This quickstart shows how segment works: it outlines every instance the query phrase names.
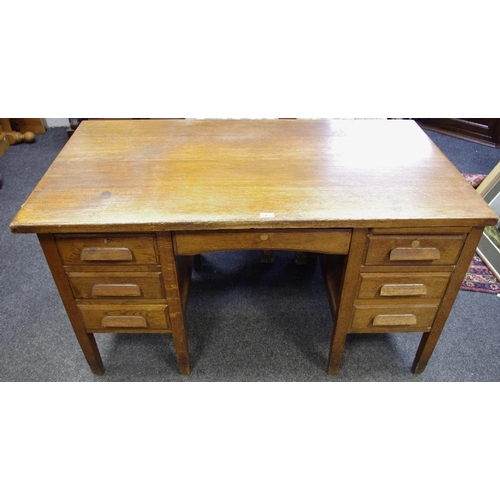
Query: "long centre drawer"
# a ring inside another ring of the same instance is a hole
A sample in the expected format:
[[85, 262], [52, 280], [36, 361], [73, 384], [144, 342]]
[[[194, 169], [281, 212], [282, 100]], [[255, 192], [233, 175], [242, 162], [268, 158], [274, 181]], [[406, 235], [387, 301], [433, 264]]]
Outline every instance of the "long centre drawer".
[[174, 233], [174, 242], [176, 254], [181, 255], [194, 255], [209, 252], [233, 250], [261, 249], [266, 250], [291, 250], [329, 254], [341, 254], [346, 255], [349, 251], [351, 236], [351, 230], [337, 229], [319, 229], [317, 230], [235, 230], [221, 231], [217, 230], [197, 231], [182, 231]]

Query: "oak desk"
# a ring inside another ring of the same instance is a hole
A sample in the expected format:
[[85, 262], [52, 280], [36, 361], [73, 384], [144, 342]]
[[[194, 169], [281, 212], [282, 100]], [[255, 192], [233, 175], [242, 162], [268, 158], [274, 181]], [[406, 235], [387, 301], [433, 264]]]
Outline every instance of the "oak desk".
[[497, 216], [413, 121], [239, 120], [125, 121], [84, 121], [60, 153], [10, 225], [13, 232], [36, 232], [79, 342], [93, 373], [100, 374], [105, 370], [93, 334], [103, 332], [172, 333], [180, 373], [190, 373], [188, 342], [184, 319], [193, 255], [213, 251], [248, 249], [298, 250], [320, 254], [335, 324], [327, 372], [338, 372], [347, 333], [423, 332], [412, 370], [418, 374], [425, 368], [447, 318], [484, 227], [496, 223]]

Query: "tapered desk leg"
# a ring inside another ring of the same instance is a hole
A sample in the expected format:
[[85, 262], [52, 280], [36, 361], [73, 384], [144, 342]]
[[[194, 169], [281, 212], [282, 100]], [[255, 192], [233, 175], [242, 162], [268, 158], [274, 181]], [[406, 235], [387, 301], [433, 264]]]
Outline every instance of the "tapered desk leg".
[[337, 313], [332, 338], [327, 372], [332, 375], [337, 374], [339, 370], [344, 348], [347, 335], [350, 324], [352, 312], [357, 286], [360, 268], [362, 261], [366, 241], [367, 229], [358, 229], [353, 231], [347, 263], [341, 287], [340, 302]]
[[328, 375], [335, 375], [339, 371], [345, 344], [347, 333], [346, 329], [340, 329], [337, 324], [334, 329], [331, 345], [327, 371]]
[[187, 335], [185, 325], [180, 288], [179, 287], [179, 279], [173, 247], [172, 238], [170, 231], [165, 233], [157, 233], [157, 239], [160, 261], [163, 272], [166, 291], [166, 295], [172, 331], [173, 339], [179, 371], [182, 374], [190, 374], [190, 364]]
[[61, 261], [59, 255], [53, 235], [49, 234], [39, 234], [38, 237], [48, 264], [62, 300], [71, 324], [84, 355], [93, 373], [100, 376], [104, 373], [104, 369], [101, 357], [93, 334], [87, 332], [77, 306], [74, 300], [72, 290]]
[[74, 326], [73, 326], [77, 339], [88, 363], [92, 372], [96, 375], [103, 375], [105, 370], [104, 369], [101, 357], [93, 334], [82, 331]]
[[423, 334], [422, 338], [417, 351], [412, 368], [413, 373], [419, 374], [424, 371], [437, 343], [453, 305], [471, 261], [482, 234], [484, 228], [473, 228], [468, 235], [458, 261], [447, 288], [440, 307], [433, 324], [431, 331]]
[[413, 373], [418, 374], [422, 373], [426, 367], [429, 360], [439, 339], [441, 332], [435, 330], [430, 332], [426, 332], [423, 334], [413, 363], [412, 370]]

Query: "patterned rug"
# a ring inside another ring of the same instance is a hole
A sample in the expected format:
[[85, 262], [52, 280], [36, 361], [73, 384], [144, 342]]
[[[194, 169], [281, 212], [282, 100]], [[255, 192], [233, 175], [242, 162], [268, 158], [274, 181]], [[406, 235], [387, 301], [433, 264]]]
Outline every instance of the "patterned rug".
[[500, 294], [500, 284], [495, 277], [477, 254], [474, 255], [461, 287], [461, 290], [465, 290], [495, 294]]
[[[495, 277], [477, 254], [474, 255], [461, 287], [462, 290], [481, 292], [493, 294], [500, 294], [500, 284]], [[485, 177], [485, 175], [475, 174], [463, 174], [466, 180], [475, 188], [480, 184]]]

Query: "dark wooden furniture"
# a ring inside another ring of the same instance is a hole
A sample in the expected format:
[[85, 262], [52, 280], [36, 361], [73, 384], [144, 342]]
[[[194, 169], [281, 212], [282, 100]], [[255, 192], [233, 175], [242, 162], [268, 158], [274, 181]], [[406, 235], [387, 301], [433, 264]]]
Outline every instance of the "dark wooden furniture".
[[424, 128], [451, 135], [457, 137], [477, 142], [483, 144], [496, 147], [500, 147], [500, 118], [422, 118], [417, 120]]
[[75, 332], [93, 373], [102, 374], [104, 369], [93, 333], [119, 332], [172, 334], [180, 373], [190, 373], [188, 339], [184, 321], [192, 256], [206, 252], [245, 249], [302, 251], [320, 253], [335, 323], [328, 366], [328, 373], [337, 373], [348, 333], [424, 332], [412, 370], [418, 374], [425, 368], [443, 328], [484, 227], [496, 223], [497, 216], [442, 153], [413, 121], [249, 120], [150, 120], [142, 121], [83, 121], [9, 226], [12, 231], [37, 234]]

